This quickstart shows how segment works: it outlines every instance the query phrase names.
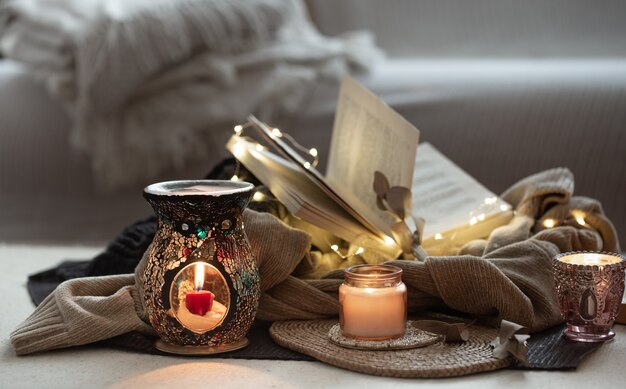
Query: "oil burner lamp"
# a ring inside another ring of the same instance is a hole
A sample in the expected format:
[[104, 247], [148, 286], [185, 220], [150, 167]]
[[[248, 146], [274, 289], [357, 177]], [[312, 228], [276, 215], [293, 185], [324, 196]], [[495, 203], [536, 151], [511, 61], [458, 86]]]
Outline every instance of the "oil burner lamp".
[[252, 324], [258, 305], [260, 290], [258, 269], [243, 227], [243, 212], [254, 191], [253, 185], [245, 182], [201, 180], [197, 181], [173, 181], [154, 184], [144, 188], [144, 196], [153, 208], [158, 218], [158, 226], [154, 239], [146, 253], [147, 259], [143, 289], [144, 301], [151, 325], [160, 337], [155, 346], [162, 351], [181, 354], [210, 354], [235, 350], [246, 346], [248, 342], [245, 336]]

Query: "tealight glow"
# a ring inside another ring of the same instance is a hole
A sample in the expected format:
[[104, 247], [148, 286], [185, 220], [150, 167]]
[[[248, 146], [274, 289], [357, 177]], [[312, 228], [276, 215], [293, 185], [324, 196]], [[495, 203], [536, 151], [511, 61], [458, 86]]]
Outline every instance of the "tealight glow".
[[576, 265], [584, 265], [586, 266], [591, 265], [591, 266], [595, 265], [599, 266], [615, 264], [621, 262], [621, 258], [616, 256], [597, 253], [578, 253], [570, 255], [561, 257], [558, 260], [565, 263]]

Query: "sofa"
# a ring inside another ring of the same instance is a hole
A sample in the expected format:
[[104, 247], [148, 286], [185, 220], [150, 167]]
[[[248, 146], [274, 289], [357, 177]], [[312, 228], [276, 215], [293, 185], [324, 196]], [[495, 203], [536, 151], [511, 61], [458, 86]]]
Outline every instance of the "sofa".
[[[321, 31], [331, 36], [352, 29], [371, 28], [389, 57], [374, 65], [372, 71], [355, 77], [420, 129], [422, 142], [429, 142], [497, 194], [522, 177], [550, 167], [566, 166], [576, 175], [576, 194], [597, 198], [615, 224], [622, 242], [626, 242], [626, 95], [626, 25], [622, 21], [626, 11], [626, 2], [606, 0], [593, 4], [581, 1], [522, 2], [458, 1], [397, 0], [390, 4], [373, 0], [309, 1], [310, 15]], [[69, 116], [21, 64], [0, 58], [0, 242], [102, 243], [110, 240], [124, 225], [152, 213], [140, 194], [146, 181], [112, 192], [99, 192], [86, 156], [71, 149], [68, 139]], [[318, 86], [302, 110], [273, 122], [307, 146], [317, 147], [323, 160], [328, 147], [339, 84]], [[228, 153], [208, 153], [204, 163], [162, 174], [162, 180], [200, 177]], [[224, 128], [222, 138], [226, 140], [233, 130]]]

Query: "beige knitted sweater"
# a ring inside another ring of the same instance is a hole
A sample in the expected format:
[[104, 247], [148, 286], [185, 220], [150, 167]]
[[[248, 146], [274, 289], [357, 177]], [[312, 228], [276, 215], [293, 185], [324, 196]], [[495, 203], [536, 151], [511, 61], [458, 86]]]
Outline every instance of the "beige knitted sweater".
[[[620, 248], [613, 225], [605, 216], [598, 201], [581, 197], [571, 197], [574, 184], [571, 171], [559, 167], [523, 179], [504, 193], [503, 198], [516, 207], [516, 216], [508, 225], [495, 229], [487, 240], [472, 241], [456, 256], [428, 257], [425, 262], [395, 260], [391, 263], [404, 268], [403, 279], [409, 289], [408, 302], [410, 311], [433, 309], [446, 306], [494, 323], [504, 319], [529, 327], [533, 331], [539, 331], [561, 322], [555, 295], [551, 263], [554, 256], [560, 252], [582, 250], [619, 252]], [[144, 257], [134, 274], [76, 279], [61, 284], [11, 335], [11, 343], [19, 355], [90, 343], [133, 331], [152, 334], [137, 288], [142, 284]], [[271, 215], [245, 211], [246, 230], [260, 269], [262, 294], [257, 318], [261, 320], [316, 319], [336, 316], [338, 312], [337, 292], [343, 276], [340, 270], [332, 272], [322, 279], [301, 279], [292, 274], [297, 266], [315, 268], [315, 256], [310, 253], [311, 236], [286, 225]], [[560, 220], [559, 227], [545, 229], [541, 222], [545, 217]], [[585, 226], [577, 224], [571, 210], [585, 213]]]

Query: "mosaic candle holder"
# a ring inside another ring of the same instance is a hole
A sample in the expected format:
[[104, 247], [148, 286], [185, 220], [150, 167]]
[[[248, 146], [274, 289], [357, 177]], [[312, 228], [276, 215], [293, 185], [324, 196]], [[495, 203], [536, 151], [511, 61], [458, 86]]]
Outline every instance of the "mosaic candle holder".
[[362, 340], [387, 340], [401, 337], [405, 334], [407, 317], [407, 288], [401, 279], [402, 269], [396, 266], [384, 265], [358, 265], [347, 268], [344, 272], [344, 282], [339, 289], [340, 317], [340, 327], [343, 337]]
[[245, 336], [252, 324], [257, 310], [260, 293], [259, 272], [243, 227], [243, 211], [254, 192], [254, 186], [250, 183], [227, 181], [199, 180], [195, 181], [173, 181], [154, 184], [144, 188], [144, 196], [153, 208], [158, 218], [158, 227], [153, 241], [147, 251], [147, 263], [143, 288], [145, 305], [151, 325], [160, 337], [155, 346], [162, 351], [186, 354], [208, 354], [230, 351], [247, 346], [248, 342]]
[[611, 339], [616, 335], [611, 329], [618, 312], [624, 291], [626, 262], [622, 256], [616, 254], [602, 253], [577, 252], [557, 255], [554, 259], [553, 265], [555, 273], [556, 288], [561, 314], [567, 325], [563, 335], [572, 340], [583, 342], [603, 342]]

